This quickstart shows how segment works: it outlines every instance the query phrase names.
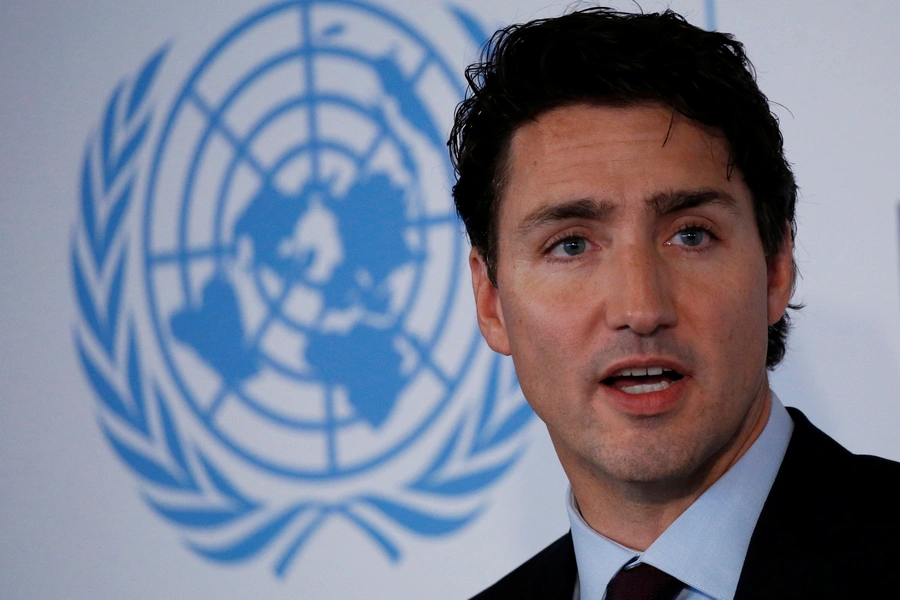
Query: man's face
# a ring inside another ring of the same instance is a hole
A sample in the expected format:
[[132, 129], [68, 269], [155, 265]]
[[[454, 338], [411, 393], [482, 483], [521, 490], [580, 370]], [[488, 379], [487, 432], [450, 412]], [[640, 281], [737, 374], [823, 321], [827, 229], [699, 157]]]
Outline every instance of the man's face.
[[718, 133], [655, 104], [624, 108], [584, 105], [557, 108], [518, 128], [511, 141], [507, 175], [497, 215], [497, 287], [489, 282], [481, 256], [474, 251], [471, 258], [480, 326], [491, 348], [512, 355], [525, 397], [547, 426], [562, 463], [578, 495], [578, 481], [590, 479], [624, 483], [659, 483], [691, 480], [735, 458], [760, 421], [768, 390], [766, 368], [767, 326], [781, 318], [791, 293], [791, 245], [767, 262], [756, 226], [751, 195], [737, 169], [728, 176], [726, 140]]

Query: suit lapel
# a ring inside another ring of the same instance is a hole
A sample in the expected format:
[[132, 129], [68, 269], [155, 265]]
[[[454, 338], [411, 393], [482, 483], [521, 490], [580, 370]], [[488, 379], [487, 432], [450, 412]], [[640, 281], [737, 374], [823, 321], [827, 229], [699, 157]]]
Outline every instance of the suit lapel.
[[577, 567], [571, 531], [552, 545], [544, 560], [533, 573], [538, 576], [534, 581], [526, 597], [538, 600], [572, 600], [577, 572]]
[[834, 538], [832, 526], [842, 513], [843, 497], [838, 474], [847, 472], [850, 453], [815, 427], [796, 409], [788, 408], [794, 423], [794, 430], [782, 464], [753, 533], [734, 600], [833, 597], [836, 565], [830, 563], [828, 550], [842, 541]]

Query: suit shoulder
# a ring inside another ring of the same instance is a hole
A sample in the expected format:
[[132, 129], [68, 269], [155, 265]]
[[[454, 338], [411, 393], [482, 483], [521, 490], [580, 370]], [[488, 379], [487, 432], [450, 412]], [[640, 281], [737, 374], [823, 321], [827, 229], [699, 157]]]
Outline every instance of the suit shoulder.
[[900, 587], [900, 575], [895, 566], [900, 557], [896, 540], [900, 539], [900, 513], [896, 509], [896, 490], [900, 485], [900, 464], [883, 458], [853, 454], [813, 425], [797, 409], [789, 409], [795, 426], [786, 454], [753, 533], [742, 570], [736, 599], [779, 599], [855, 597], [888, 597]]
[[559, 599], [571, 600], [577, 571], [571, 533], [567, 533], [545, 548], [490, 587], [474, 597], [472, 600], [484, 600], [512, 598]]
[[900, 463], [880, 457], [868, 455], [852, 455], [847, 462], [848, 468], [844, 486], [848, 497], [848, 509], [863, 519], [876, 519], [880, 524], [893, 523], [896, 533], [900, 533], [900, 512], [896, 512], [896, 490], [900, 488]]
[[853, 454], [809, 422], [804, 415], [795, 409], [789, 409], [795, 424], [794, 434], [782, 467], [777, 484], [799, 500], [805, 501], [815, 497], [819, 506], [832, 508], [857, 509], [859, 519], [872, 516], [872, 506], [884, 503], [893, 504], [895, 491], [900, 485], [900, 463], [876, 456]]
[[856, 476], [860, 478], [876, 481], [881, 481], [888, 480], [893, 481], [900, 480], [900, 462], [898, 462], [881, 457], [869, 455], [852, 455], [855, 469]]

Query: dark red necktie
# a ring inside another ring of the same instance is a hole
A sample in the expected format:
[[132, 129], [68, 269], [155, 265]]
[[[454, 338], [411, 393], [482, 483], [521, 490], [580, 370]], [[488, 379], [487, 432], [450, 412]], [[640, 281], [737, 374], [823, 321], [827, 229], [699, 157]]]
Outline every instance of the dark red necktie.
[[679, 580], [648, 564], [640, 564], [632, 568], [620, 570], [609, 582], [606, 593], [606, 600], [673, 600], [683, 588], [684, 584]]

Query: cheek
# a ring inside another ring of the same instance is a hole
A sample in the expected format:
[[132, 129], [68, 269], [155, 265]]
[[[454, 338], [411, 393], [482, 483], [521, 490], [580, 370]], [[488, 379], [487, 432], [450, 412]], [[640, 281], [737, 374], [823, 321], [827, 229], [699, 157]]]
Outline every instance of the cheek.
[[509, 287], [516, 292], [507, 296], [501, 295], [501, 302], [507, 322], [507, 329], [514, 352], [523, 356], [538, 354], [551, 361], [571, 358], [572, 353], [596, 331], [593, 317], [597, 314], [599, 305], [602, 301], [596, 293], [591, 293], [584, 277], [547, 277], [533, 278], [522, 277]]
[[718, 273], [719, 277], [707, 277], [695, 282], [690, 291], [680, 295], [679, 312], [686, 322], [691, 323], [692, 337], [698, 341], [707, 340], [707, 346], [703, 351], [708, 354], [705, 359], [711, 363], [720, 365], [721, 370], [736, 375], [740, 371], [751, 377], [755, 377], [756, 372], [764, 368], [768, 331], [768, 303], [765, 265], [755, 263], [736, 265]]
[[573, 301], [569, 292], [547, 293], [546, 289], [522, 287], [519, 294], [502, 302], [509, 342], [521, 389], [540, 417], [546, 420], [542, 404], [557, 404], [555, 399], [562, 394], [570, 396], [577, 381], [578, 366], [583, 364], [584, 358], [578, 353], [591, 347], [585, 338], [592, 330], [586, 316], [589, 312], [584, 303]]

